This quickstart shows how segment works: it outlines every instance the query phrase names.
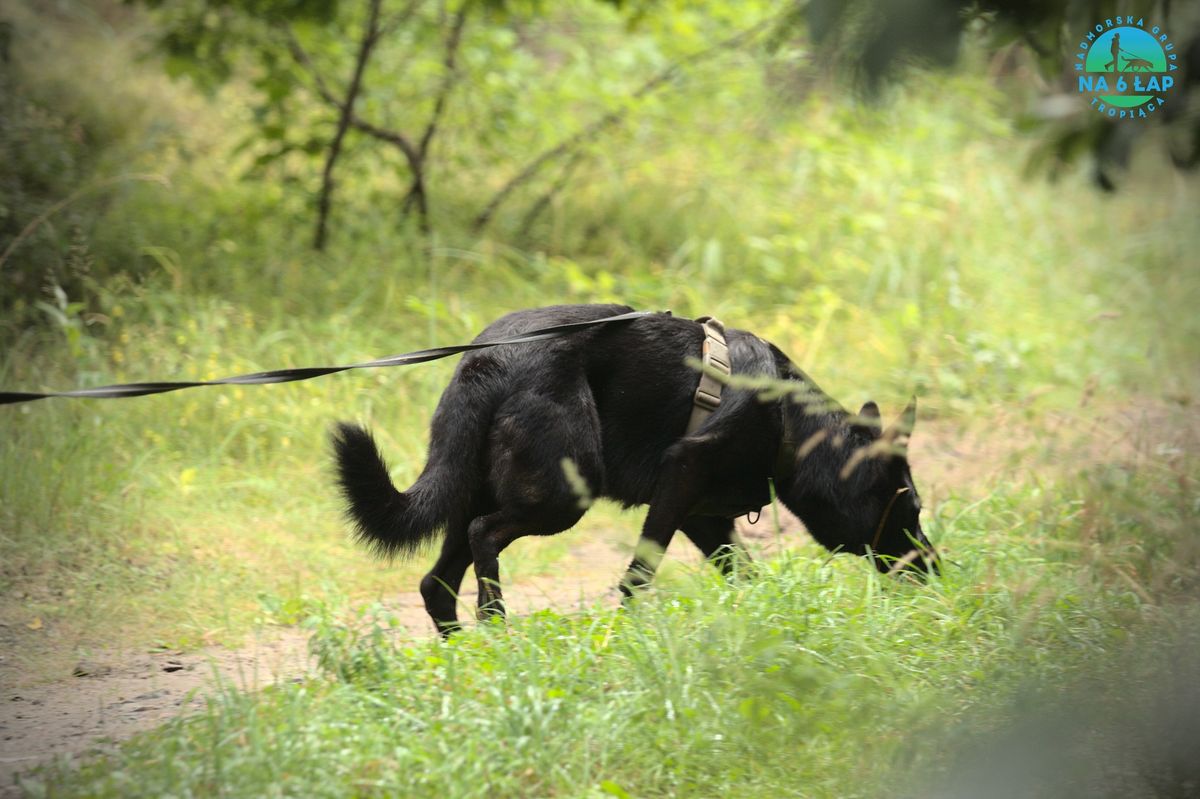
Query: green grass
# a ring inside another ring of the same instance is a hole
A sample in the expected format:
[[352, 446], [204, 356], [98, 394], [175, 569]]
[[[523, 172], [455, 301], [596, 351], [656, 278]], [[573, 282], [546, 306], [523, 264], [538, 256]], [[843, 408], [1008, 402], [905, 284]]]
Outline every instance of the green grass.
[[[640, 601], [629, 611], [594, 610], [567, 617], [549, 611], [460, 634], [449, 642], [411, 640], [383, 619], [344, 625], [324, 616], [310, 621], [323, 675], [252, 696], [230, 691], [212, 699], [206, 711], [134, 740], [115, 754], [80, 769], [51, 770], [29, 786], [31, 795], [146, 796], [170, 795], [439, 796], [754, 796], [859, 797], [925, 793], [951, 763], [943, 753], [962, 749], [962, 738], [1003, 725], [1014, 693], [1072, 682], [1113, 660], [1143, 633], [1156, 609], [1126, 583], [1080, 563], [1075, 549], [1093, 536], [1121, 535], [1117, 528], [1096, 530], [1088, 509], [1098, 500], [1134, 513], [1150, 508], [1149, 481], [1113, 496], [1099, 478], [1079, 484], [997, 491], [981, 502], [943, 502], [930, 526], [954, 562], [943, 577], [926, 585], [881, 577], [850, 557], [829, 558], [812, 549], [785, 554], [728, 583], [705, 568]], [[1178, 525], [1154, 531], [1178, 542], [1193, 496], [1160, 484], [1158, 512]], [[1088, 701], [1107, 703], [1113, 697], [1093, 694]]]

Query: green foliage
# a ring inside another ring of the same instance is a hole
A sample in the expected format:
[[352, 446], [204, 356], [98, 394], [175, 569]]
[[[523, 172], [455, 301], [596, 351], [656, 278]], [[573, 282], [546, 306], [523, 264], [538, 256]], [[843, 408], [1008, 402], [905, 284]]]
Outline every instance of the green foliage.
[[[180, 720], [79, 771], [52, 770], [31, 786], [32, 794], [185, 795], [219, 790], [227, 795], [584, 796], [876, 796], [901, 790], [925, 792], [971, 732], [991, 729], [1013, 693], [1063, 683], [1121, 650], [1145, 605], [1120, 582], [1107, 583], [1062, 555], [1062, 548], [1087, 539], [1088, 517], [1075, 501], [1043, 502], [1051, 496], [1081, 490], [1070, 485], [997, 492], [981, 503], [945, 502], [935, 515], [933, 533], [953, 555], [954, 567], [929, 586], [883, 578], [854, 561], [807, 552], [785, 554], [728, 583], [706, 568], [626, 611], [594, 609], [573, 617], [544, 613], [459, 635], [447, 643], [412, 640], [379, 608], [348, 624], [318, 617], [311, 624], [322, 676], [257, 695], [228, 694], [195, 718]], [[1108, 702], [1116, 693], [1089, 696], [1089, 702]], [[1102, 773], [1114, 765], [1092, 761]]]
[[0, 264], [0, 308], [10, 308], [15, 301], [37, 299], [47, 287], [64, 285], [77, 294], [90, 272], [84, 228], [88, 213], [77, 206], [53, 224], [36, 225], [37, 219], [88, 179], [97, 159], [107, 150], [116, 147], [126, 131], [109, 112], [57, 74], [45, 75], [29, 69], [26, 36], [37, 36], [28, 27], [33, 20], [24, 18], [3, 21], [5, 31], [19, 42], [0, 58], [0, 173], [0, 257], [19, 245], [18, 237], [25, 239], [17, 259], [6, 257]]
[[[495, 143], [510, 144], [514, 134], [546, 123], [530, 96], [545, 88], [545, 62], [563, 60], [556, 48], [564, 43], [579, 56], [579, 38], [564, 42], [555, 32], [561, 25], [616, 23], [621, 3], [572, 2], [551, 8], [535, 2], [463, 2], [454, 7], [417, 0], [393, 8], [374, 1], [348, 8], [330, 4], [315, 15], [310, 4], [181, 0], [155, 3], [170, 72], [191, 75], [211, 91], [233, 79], [240, 70], [256, 91], [252, 111], [256, 126], [240, 147], [254, 156], [249, 175], [312, 182], [318, 158], [324, 162], [315, 247], [323, 250], [335, 167], [346, 132], [355, 130], [374, 159], [391, 156], [396, 170], [409, 178], [403, 194], [389, 198], [400, 217], [415, 207], [418, 227], [425, 233], [431, 228], [427, 183], [440, 187], [442, 170], [457, 166], [455, 158], [445, 159], [440, 151], [464, 146], [477, 157], [490, 154]], [[565, 69], [551, 84], [553, 108], [619, 91], [616, 101], [602, 102], [598, 116], [627, 113], [638, 92], [594, 66], [604, 60], [572, 58], [568, 63], [583, 65], [586, 82]], [[700, 28], [691, 9], [674, 9], [671, 41], [692, 42]], [[707, 14], [703, 20], [720, 23], [748, 18], [761, 4], [755, 3], [740, 14]], [[635, 48], [622, 48], [623, 58], [608, 67], [636, 72]], [[470, 108], [468, 115], [446, 113], [451, 105]], [[374, 174], [374, 164], [364, 171], [360, 163], [358, 177]], [[457, 141], [442, 145], [448, 131]], [[527, 157], [536, 163], [536, 149]]]
[[265, 73], [258, 83], [269, 94], [280, 100], [291, 88], [286, 76], [278, 71], [279, 53], [268, 46], [268, 36], [273, 27], [290, 24], [333, 25], [338, 21], [341, 4], [336, 0], [143, 0], [147, 6], [161, 10], [161, 45], [168, 58], [166, 66], [175, 75], [189, 74], [211, 91], [232, 77], [247, 48], [258, 51], [258, 60]]
[[[1020, 89], [1014, 90], [1013, 119], [1038, 132], [1040, 143], [1029, 162], [1031, 172], [1058, 176], [1065, 167], [1085, 155], [1090, 156], [1097, 184], [1108, 191], [1114, 189], [1120, 172], [1130, 165], [1132, 146], [1146, 128], [1121, 130], [1099, 114], [1090, 113], [1070, 95], [1052, 95], [1053, 88], [1071, 75], [1069, 65], [1081, 39], [1097, 22], [1123, 15], [1144, 19], [1169, 31], [1182, 66], [1200, 47], [1200, 15], [1195, 8], [1144, 0], [1079, 3], [1066, 0], [1010, 2], [1006, 0], [815, 0], [781, 26], [798, 36], [803, 29], [810, 35], [820, 59], [837, 65], [847, 81], [871, 94], [911, 73], [912, 65], [944, 67], [990, 57], [997, 72], [1010, 71], [1027, 81], [1036, 71], [1044, 84], [1036, 96], [1021, 97]], [[1194, 169], [1200, 156], [1200, 124], [1192, 108], [1196, 78], [1185, 67], [1178, 77], [1180, 85], [1171, 102], [1172, 109], [1158, 116], [1173, 135], [1153, 140], [1178, 168]]]

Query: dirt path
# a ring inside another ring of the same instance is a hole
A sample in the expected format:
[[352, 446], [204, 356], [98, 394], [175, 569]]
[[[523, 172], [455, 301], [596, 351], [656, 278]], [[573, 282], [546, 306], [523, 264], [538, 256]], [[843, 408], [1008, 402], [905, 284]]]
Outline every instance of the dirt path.
[[[21, 688], [8, 688], [0, 698], [0, 797], [20, 796], [15, 776], [55, 757], [74, 757], [103, 753], [129, 737], [204, 706], [207, 697], [229, 687], [253, 691], [285, 680], [298, 680], [316, 670], [308, 651], [308, 632], [298, 628], [263, 628], [243, 649], [212, 648], [193, 653], [140, 654], [120, 659], [119, 667], [80, 662], [74, 679]], [[560, 562], [554, 574], [526, 578], [505, 586], [506, 601], [511, 613], [521, 615], [548, 608], [562, 611], [618, 603], [615, 585], [630, 556], [626, 547], [598, 540], [581, 539]], [[433, 629], [418, 591], [393, 595], [384, 605], [413, 638], [433, 637]], [[469, 619], [470, 609], [462, 609], [459, 617]]]
[[[203, 706], [206, 697], [226, 686], [252, 691], [280, 681], [300, 679], [313, 671], [305, 631], [295, 628], [267, 628], [241, 650], [215, 648], [195, 653], [140, 654], [120, 660], [118, 668], [80, 663], [73, 679], [19, 689], [5, 689], [0, 698], [0, 799], [18, 795], [14, 776], [54, 757], [77, 757], [105, 751], [124, 739]], [[1040, 416], [1033, 427], [1019, 408], [1008, 418], [992, 417], [974, 428], [935, 422], [922, 424], [913, 440], [910, 459], [927, 504], [936, 503], [950, 492], [977, 493], [1002, 480], [1020, 481], [1030, 474], [1102, 462], [1143, 458], [1181, 447], [1194, 452], [1200, 439], [1200, 419], [1186, 410], [1153, 403], [1097, 414], [1082, 412]], [[628, 530], [618, 535], [581, 537], [551, 574], [514, 581], [504, 588], [510, 612], [518, 616], [549, 607], [561, 612], [617, 602], [616, 581], [630, 558]], [[417, 591], [392, 596], [385, 604], [412, 637], [431, 637], [433, 632]], [[739, 519], [739, 531], [761, 555], [768, 555], [779, 543], [768, 513], [754, 527]], [[698, 564], [698, 555], [687, 546], [672, 546], [671, 558]], [[799, 523], [785, 513], [782, 522], [785, 533], [800, 529]]]
[[103, 751], [110, 745], [171, 719], [178, 714], [203, 707], [205, 697], [221, 684], [253, 689], [304, 674], [308, 670], [307, 636], [297, 629], [262, 632], [260, 639], [240, 650], [213, 650], [189, 654], [171, 653], [134, 655], [116, 667], [80, 663], [74, 679], [7, 691], [0, 699], [0, 797], [12, 786], [13, 776], [53, 757]]

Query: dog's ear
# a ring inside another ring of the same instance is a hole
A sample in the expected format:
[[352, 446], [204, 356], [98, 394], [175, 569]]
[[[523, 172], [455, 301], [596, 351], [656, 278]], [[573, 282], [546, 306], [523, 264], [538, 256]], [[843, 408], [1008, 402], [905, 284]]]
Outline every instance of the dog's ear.
[[911, 435], [915, 425], [917, 411], [916, 406], [917, 400], [914, 394], [908, 404], [902, 413], [895, 427], [903, 434]]
[[852, 428], [855, 433], [867, 439], [875, 439], [881, 436], [881, 416], [879, 408], [875, 402], [869, 400], [862, 407], [857, 415], [852, 421]]
[[883, 433], [883, 439], [906, 453], [908, 442], [916, 421], [916, 397], [913, 396], [898, 420]]

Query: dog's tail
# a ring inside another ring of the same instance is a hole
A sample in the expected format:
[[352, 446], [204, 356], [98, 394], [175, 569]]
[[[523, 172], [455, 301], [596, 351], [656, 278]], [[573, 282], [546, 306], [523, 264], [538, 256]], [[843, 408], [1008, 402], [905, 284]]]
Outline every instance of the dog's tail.
[[455, 485], [456, 481], [443, 479], [437, 459], [432, 458], [423, 473], [408, 491], [401, 493], [391, 481], [386, 464], [370, 432], [358, 425], [343, 422], [337, 424], [331, 434], [337, 470], [337, 481], [348, 504], [348, 514], [355, 527], [356, 537], [383, 556], [409, 555], [432, 538], [449, 522], [456, 510], [470, 506], [469, 485]]

